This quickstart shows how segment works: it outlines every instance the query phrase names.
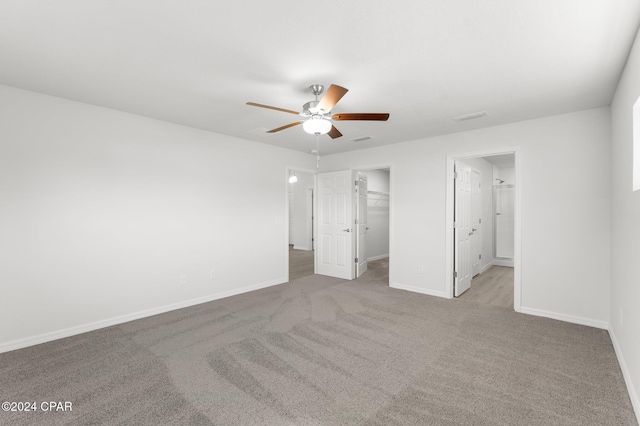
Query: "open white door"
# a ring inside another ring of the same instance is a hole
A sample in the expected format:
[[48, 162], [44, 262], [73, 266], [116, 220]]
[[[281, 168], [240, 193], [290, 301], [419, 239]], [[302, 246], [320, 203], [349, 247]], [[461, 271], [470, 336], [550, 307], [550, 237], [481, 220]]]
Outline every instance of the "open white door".
[[454, 226], [454, 294], [457, 297], [470, 288], [471, 282], [471, 250], [470, 237], [472, 230], [470, 221], [471, 211], [471, 168], [457, 160], [454, 165], [455, 176], [454, 185], [454, 209], [455, 213]]
[[359, 173], [357, 175], [357, 186], [356, 191], [358, 200], [356, 210], [357, 237], [356, 250], [357, 254], [356, 258], [357, 272], [357, 277], [360, 277], [367, 269], [367, 260], [366, 239], [368, 227], [367, 225], [368, 199], [368, 187], [367, 176]]
[[354, 228], [353, 199], [355, 188], [353, 181], [353, 171], [344, 171], [318, 174], [318, 195], [316, 199], [318, 208], [317, 225], [316, 273], [349, 280], [354, 278], [354, 237], [356, 233]]
[[482, 243], [481, 224], [482, 207], [481, 186], [481, 176], [480, 172], [476, 170], [472, 170], [471, 175], [471, 233], [470, 237], [471, 243], [471, 248], [472, 270], [471, 276], [474, 277], [480, 273], [481, 265], [481, 247]]

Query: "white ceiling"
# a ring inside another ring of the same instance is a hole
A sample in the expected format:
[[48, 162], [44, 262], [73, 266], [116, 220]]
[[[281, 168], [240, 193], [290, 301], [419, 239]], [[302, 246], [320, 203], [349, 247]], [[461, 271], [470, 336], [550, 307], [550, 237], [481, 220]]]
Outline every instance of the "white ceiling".
[[[322, 135], [321, 151], [325, 154], [399, 142], [567, 112], [609, 105], [640, 20], [640, 0], [418, 0], [396, 1], [366, 0], [307, 2], [296, 0], [194, 1], [147, 0], [1, 0], [0, 5], [0, 84], [21, 88], [306, 152], [315, 147], [315, 138], [296, 127], [268, 137], [250, 132], [278, 127], [296, 120], [294, 115], [244, 105], [250, 101], [296, 110], [312, 98], [308, 85], [335, 83], [350, 89], [333, 112], [390, 112], [388, 122], [336, 122], [344, 137], [334, 140]], [[488, 116], [460, 122], [453, 121], [452, 117], [485, 110]], [[369, 135], [373, 139], [356, 143], [349, 139]]]

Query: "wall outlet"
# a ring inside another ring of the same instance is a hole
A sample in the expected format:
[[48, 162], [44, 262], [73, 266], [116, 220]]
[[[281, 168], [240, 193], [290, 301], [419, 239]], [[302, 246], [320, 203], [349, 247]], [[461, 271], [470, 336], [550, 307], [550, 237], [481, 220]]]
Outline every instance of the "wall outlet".
[[210, 272], [210, 278], [211, 280], [215, 280], [217, 277], [215, 268], [214, 270], [213, 268]]
[[180, 276], [180, 284], [183, 285], [187, 285], [188, 281], [187, 275], [185, 274], [184, 274]]
[[418, 273], [420, 274], [424, 274], [424, 266], [420, 265], [418, 267]]

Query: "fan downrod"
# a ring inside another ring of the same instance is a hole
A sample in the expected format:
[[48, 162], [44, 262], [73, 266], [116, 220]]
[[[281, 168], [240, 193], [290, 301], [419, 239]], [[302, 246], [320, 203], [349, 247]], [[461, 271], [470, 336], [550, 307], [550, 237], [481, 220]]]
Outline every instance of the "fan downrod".
[[324, 88], [324, 86], [319, 84], [315, 84], [310, 86], [311, 89], [313, 94], [315, 95], [317, 101], [317, 97], [323, 92]]

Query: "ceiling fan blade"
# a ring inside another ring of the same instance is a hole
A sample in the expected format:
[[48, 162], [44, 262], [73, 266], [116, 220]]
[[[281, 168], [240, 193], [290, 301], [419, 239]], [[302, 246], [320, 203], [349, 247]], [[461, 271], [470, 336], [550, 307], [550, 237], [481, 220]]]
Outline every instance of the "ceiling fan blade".
[[275, 110], [292, 114], [298, 115], [300, 113], [299, 112], [291, 110], [281, 108], [262, 104], [260, 104], [252, 102], [247, 102], [246, 105], [258, 107]]
[[331, 130], [326, 134], [333, 139], [334, 139], [338, 138], [342, 136], [342, 133], [334, 126], [332, 126]]
[[301, 124], [301, 122], [295, 122], [288, 124], [268, 131], [265, 133], [276, 133], [289, 128], [296, 126]]
[[381, 121], [387, 121], [389, 117], [389, 113], [344, 113], [340, 114], [333, 114], [332, 119], [337, 121], [344, 120], [358, 120]]
[[348, 89], [343, 87], [332, 84], [327, 91], [317, 106], [327, 112], [331, 111], [331, 110], [343, 96], [347, 93]]

